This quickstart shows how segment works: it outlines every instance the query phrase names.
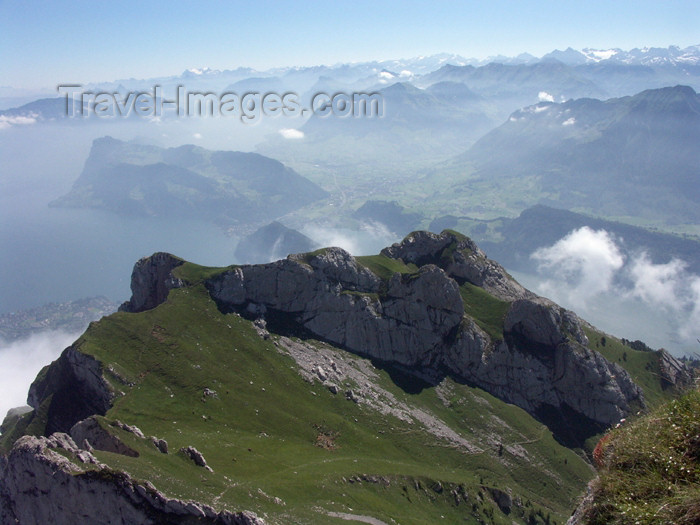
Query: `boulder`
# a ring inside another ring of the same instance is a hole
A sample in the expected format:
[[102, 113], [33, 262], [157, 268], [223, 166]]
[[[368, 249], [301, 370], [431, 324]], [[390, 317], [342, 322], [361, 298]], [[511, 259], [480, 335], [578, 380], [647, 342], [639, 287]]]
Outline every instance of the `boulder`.
[[139, 453], [127, 445], [117, 436], [110, 433], [104, 428], [100, 424], [96, 417], [92, 416], [75, 424], [70, 430], [70, 435], [73, 440], [78, 443], [82, 443], [86, 441], [91, 447], [95, 449], [133, 457], [138, 457]]

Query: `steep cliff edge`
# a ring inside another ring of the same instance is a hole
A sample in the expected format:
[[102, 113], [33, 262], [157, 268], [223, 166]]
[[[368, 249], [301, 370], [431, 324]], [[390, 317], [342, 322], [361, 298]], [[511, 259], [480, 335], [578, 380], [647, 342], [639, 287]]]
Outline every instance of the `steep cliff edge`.
[[589, 485], [586, 493], [566, 525], [620, 525], [630, 523], [689, 525], [696, 525], [700, 518], [700, 440], [698, 433], [700, 426], [700, 392], [696, 387], [688, 390], [683, 396], [657, 408], [649, 414], [633, 418], [609, 432], [598, 444], [595, 455], [598, 476]]

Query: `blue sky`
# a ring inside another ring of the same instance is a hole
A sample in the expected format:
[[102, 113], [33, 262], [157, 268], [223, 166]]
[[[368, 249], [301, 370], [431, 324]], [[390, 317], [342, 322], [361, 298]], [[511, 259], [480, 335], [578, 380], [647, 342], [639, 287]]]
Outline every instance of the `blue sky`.
[[700, 1], [605, 1], [574, 2], [438, 1], [355, 1], [351, 2], [273, 1], [132, 2], [0, 0], [0, 85], [30, 88], [52, 87], [59, 83], [102, 81], [133, 77], [140, 78], [177, 74], [190, 67], [234, 68], [242, 65], [262, 69], [278, 66], [309, 65], [417, 56], [445, 52], [480, 58], [497, 54], [514, 55], [525, 52], [540, 56], [556, 48], [624, 48], [700, 44]]

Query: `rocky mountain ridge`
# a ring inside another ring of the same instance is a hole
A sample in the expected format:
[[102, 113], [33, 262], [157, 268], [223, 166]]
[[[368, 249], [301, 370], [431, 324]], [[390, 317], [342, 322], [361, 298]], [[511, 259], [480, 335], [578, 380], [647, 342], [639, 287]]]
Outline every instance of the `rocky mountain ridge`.
[[[366, 406], [405, 425], [419, 424], [432, 438], [477, 458], [495, 448], [496, 462], [533, 461], [521, 446], [541, 440], [547, 428], [543, 426], [539, 437], [505, 443], [492, 433], [478, 438], [453, 429], [446, 415], [435, 416], [423, 407], [409, 405], [384, 387], [371, 384], [380, 368], [393, 369], [433, 387], [444, 408], [461, 402], [449, 392], [463, 384], [475, 386], [530, 413], [548, 426], [560, 440], [578, 443], [645, 405], [644, 394], [628, 373], [593, 349], [586, 332], [592, 328], [574, 314], [524, 289], [469, 239], [448, 230], [439, 235], [416, 231], [376, 256], [354, 257], [339, 248], [328, 248], [267, 264], [198, 269], [171, 254], [158, 253], [137, 262], [132, 273], [132, 297], [114, 316], [117, 324], [103, 329], [119, 335], [118, 344], [129, 345], [126, 325], [146, 321], [146, 337], [167, 349], [140, 372], [96, 356], [85, 337], [78, 340], [36, 378], [28, 398], [34, 411], [3, 425], [3, 440], [12, 439], [15, 445], [0, 465], [0, 497], [4, 522], [75, 519], [75, 509], [107, 508], [117, 522], [218, 523], [261, 523], [251, 512], [234, 513], [185, 499], [169, 497], [124, 472], [105, 466], [106, 459], [127, 458], [177, 456], [177, 470], [186, 462], [214, 476], [228, 465], [214, 458], [227, 445], [206, 449], [187, 441], [177, 454], [168, 454], [168, 446], [181, 447], [181, 430], [167, 425], [148, 431], [161, 437], [147, 437], [134, 425], [99, 417], [122, 406], [142, 388], [144, 378], [158, 371], [184, 339], [172, 338], [166, 321], [147, 317], [173, 307], [172, 295], [202, 294], [211, 306], [211, 324], [203, 333], [218, 329], [230, 339], [235, 318], [255, 328], [254, 337], [294, 359], [305, 382], [321, 382], [327, 395], [345, 398], [348, 405]], [[199, 387], [191, 424], [210, 425], [211, 415], [195, 413], [230, 392], [217, 385], [209, 370], [204, 388]], [[522, 502], [497, 486], [485, 486], [482, 478], [481, 485], [501, 513], [525, 512]], [[320, 424], [315, 446], [334, 450], [338, 433]], [[201, 368], [196, 356], [202, 353], [198, 335], [187, 355], [186, 367], [194, 373]], [[158, 392], [165, 388], [164, 414], [182, 401], [173, 401], [176, 384], [156, 383]], [[682, 384], [685, 370], [671, 359], [669, 377]], [[354, 363], [341, 361], [346, 350], [373, 360]], [[260, 380], [253, 375], [236, 379], [237, 390]], [[32, 505], [38, 490], [53, 503], [49, 505]], [[455, 487], [456, 504], [467, 497], [464, 488]], [[144, 343], [136, 343], [139, 363], [143, 358]], [[127, 409], [130, 418], [149, 408], [139, 404], [137, 412]], [[294, 334], [326, 343], [303, 343]], [[74, 504], [68, 510], [58, 503], [70, 498]], [[95, 333], [106, 320], [92, 325], [87, 331]], [[187, 320], [197, 308], [185, 306]], [[238, 486], [224, 475], [227, 489]], [[257, 398], [273, 385], [269, 383], [255, 394]], [[262, 494], [277, 506], [284, 501]], [[258, 431], [256, 439], [267, 439], [267, 432]], [[192, 395], [177, 390], [177, 400]], [[49, 437], [20, 437], [23, 432]], [[217, 359], [217, 368], [226, 368], [225, 362]], [[187, 337], [195, 328], [185, 326]], [[235, 355], [239, 344], [227, 351]], [[253, 359], [270, 359], [261, 354]]]
[[[417, 231], [381, 253], [385, 262], [398, 262], [404, 269], [384, 279], [341, 248], [329, 248], [263, 265], [243, 265], [220, 273], [206, 282], [207, 289], [222, 310], [236, 310], [255, 318], [284, 318], [320, 338], [359, 354], [406, 367], [430, 371], [436, 375], [452, 374], [534, 414], [557, 411], [565, 421], [569, 412], [602, 428], [620, 420], [634, 407], [644, 407], [643, 393], [621, 367], [588, 348], [581, 320], [574, 314], [524, 289], [470, 240], [447, 231], [439, 235]], [[504, 314], [501, 338], [490, 336], [475, 319], [466, 314], [459, 283], [480, 287], [502, 303]], [[133, 313], [141, 310], [143, 290], [161, 289], [174, 279], [152, 270], [155, 259], [168, 269], [178, 261], [158, 253], [153, 258], [140, 261], [134, 271], [134, 298], [122, 308]]]

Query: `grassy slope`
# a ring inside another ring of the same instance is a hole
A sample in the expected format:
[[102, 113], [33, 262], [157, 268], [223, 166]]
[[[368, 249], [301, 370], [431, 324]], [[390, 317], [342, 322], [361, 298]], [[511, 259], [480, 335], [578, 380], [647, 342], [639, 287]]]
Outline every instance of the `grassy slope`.
[[654, 525], [665, 525], [669, 523], [680, 525], [694, 525], [700, 521], [700, 392], [694, 389], [682, 397], [658, 408], [650, 414], [612, 431], [607, 442], [601, 447], [603, 467], [599, 478], [593, 484], [594, 503], [588, 506], [584, 522], [596, 525], [639, 523]]
[[[548, 431], [524, 412], [477, 389], [449, 382], [450, 403], [443, 403], [433, 387], [408, 395], [393, 383], [386, 372], [379, 371], [381, 384], [399, 398], [435, 413], [465, 437], [493, 435], [507, 447], [500, 458], [496, 445], [475, 455], [461, 452], [415, 426], [380, 414], [303, 381], [291, 359], [278, 353], [272, 341], [263, 341], [246, 321], [234, 314], [222, 315], [201, 286], [172, 291], [168, 301], [154, 310], [138, 314], [117, 313], [90, 327], [80, 341], [80, 350], [94, 355], [107, 364], [114, 364], [134, 386], [130, 387], [111, 379], [116, 389], [126, 393], [106, 416], [137, 425], [147, 434], [167, 439], [171, 454], [162, 455], [148, 443], [122, 432], [123, 439], [142, 454], [138, 459], [98, 451], [99, 458], [113, 467], [126, 469], [138, 478], [148, 479], [171, 496], [195, 499], [232, 510], [249, 509], [267, 514], [273, 523], [333, 523], [333, 519], [318, 513], [317, 509], [373, 515], [389, 523], [432, 523], [442, 514], [446, 523], [523, 522], [522, 514], [541, 512], [562, 522], [591, 473], [579, 456], [555, 443]], [[505, 517], [495, 507], [481, 486], [513, 490], [513, 495], [534, 504]], [[190, 444], [202, 452], [215, 473], [196, 467], [174, 452]], [[335, 451], [313, 446], [321, 429], [337, 436]], [[362, 474], [386, 477], [391, 483], [349, 483], [342, 480]], [[468, 494], [467, 503], [456, 504], [450, 490], [462, 484]], [[517, 442], [529, 459], [518, 458], [506, 450]], [[201, 395], [205, 387], [218, 391], [218, 399]], [[444, 485], [442, 493], [432, 489], [437, 479]], [[278, 496], [286, 505], [275, 504], [273, 498]]]
[[502, 301], [492, 296], [487, 292], [471, 283], [465, 282], [460, 288], [460, 292], [463, 302], [466, 314], [473, 318], [479, 327], [489, 335], [493, 341], [503, 340], [503, 323], [510, 304], [506, 301]]
[[409, 274], [415, 273], [419, 270], [415, 264], [404, 264], [403, 261], [395, 259], [382, 255], [373, 255], [371, 256], [360, 256], [356, 257], [356, 261], [361, 265], [367, 268], [383, 280], [389, 280], [394, 273]]

